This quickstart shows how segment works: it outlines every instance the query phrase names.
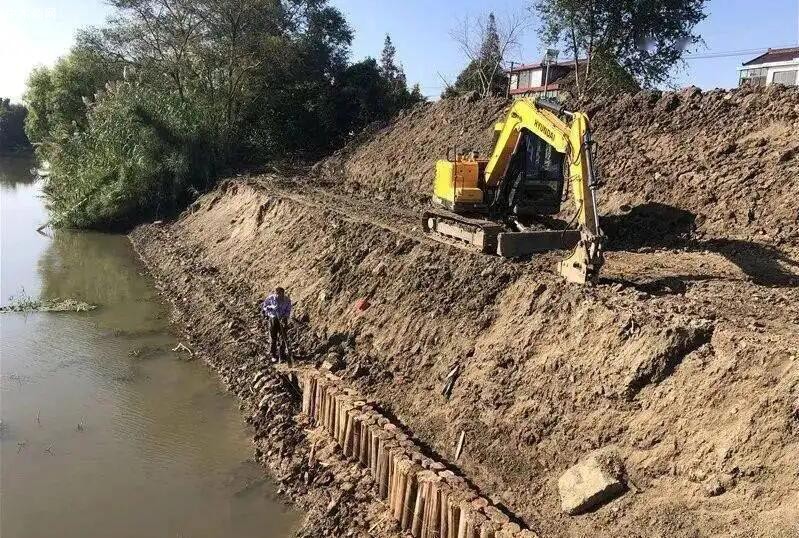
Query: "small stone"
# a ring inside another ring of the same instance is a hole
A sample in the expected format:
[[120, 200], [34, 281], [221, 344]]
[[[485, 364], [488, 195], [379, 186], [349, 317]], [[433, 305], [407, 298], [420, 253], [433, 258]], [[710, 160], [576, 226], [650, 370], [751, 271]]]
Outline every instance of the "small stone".
[[558, 484], [562, 509], [566, 514], [575, 515], [589, 511], [619, 496], [625, 489], [624, 485], [601, 463], [597, 457], [591, 456], [571, 467], [559, 479]]
[[704, 489], [707, 496], [712, 497], [717, 496], [723, 494], [726, 490], [724, 486], [717, 478], [713, 478], [704, 484]]
[[337, 496], [332, 498], [328, 505], [326, 509], [326, 515], [331, 515], [337, 510], [340, 499], [340, 498], [341, 497]]
[[335, 353], [328, 353], [325, 357], [321, 365], [321, 369], [326, 370], [331, 372], [335, 372], [343, 368], [344, 364], [343, 360]]

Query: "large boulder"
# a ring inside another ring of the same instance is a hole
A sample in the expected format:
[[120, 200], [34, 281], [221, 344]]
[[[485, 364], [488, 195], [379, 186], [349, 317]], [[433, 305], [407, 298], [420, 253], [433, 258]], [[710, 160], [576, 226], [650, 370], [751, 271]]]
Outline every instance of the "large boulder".
[[611, 468], [598, 455], [592, 455], [581, 461], [570, 468], [561, 476], [558, 482], [562, 510], [568, 514], [575, 515], [590, 511], [615, 498], [622, 494], [626, 489], [624, 485]]

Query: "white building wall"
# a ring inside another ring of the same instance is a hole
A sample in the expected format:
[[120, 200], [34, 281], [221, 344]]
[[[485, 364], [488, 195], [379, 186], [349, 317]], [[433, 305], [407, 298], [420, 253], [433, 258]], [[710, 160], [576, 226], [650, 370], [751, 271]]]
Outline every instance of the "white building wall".
[[543, 69], [537, 69], [532, 71], [531, 72], [531, 80], [530, 87], [538, 87], [543, 85]]
[[766, 70], [766, 85], [773, 84], [775, 73], [781, 72], [792, 71], [798, 72], [794, 84], [799, 84], [799, 60], [792, 60], [794, 61], [776, 62], [747, 66], [738, 68], [739, 74], [742, 75], [750, 71], [761, 69]]
[[797, 83], [796, 77], [799, 70], [799, 61], [795, 65], [791, 66], [770, 67], [768, 70], [767, 79], [767, 84], [771, 84], [774, 83], [774, 78], [776, 73], [781, 72], [789, 72], [789, 71], [794, 73], [794, 80], [793, 84], [796, 85]]

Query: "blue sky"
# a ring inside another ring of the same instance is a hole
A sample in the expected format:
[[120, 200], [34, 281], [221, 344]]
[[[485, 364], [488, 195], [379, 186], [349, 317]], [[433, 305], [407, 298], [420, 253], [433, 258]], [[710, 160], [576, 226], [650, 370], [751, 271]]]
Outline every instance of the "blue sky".
[[[457, 3], [445, 0], [330, 0], [343, 11], [355, 33], [351, 58], [358, 60], [366, 56], [379, 56], [386, 32], [391, 35], [410, 83], [419, 82], [425, 95], [439, 95], [443, 85], [442, 77], [452, 82], [465, 61], [449, 33], [467, 15], [476, 16], [492, 9], [499, 16], [522, 9], [529, 2], [522, 0], [461, 0]], [[102, 23], [110, 10], [100, 0], [0, 0], [0, 95], [20, 99], [28, 72], [37, 64], [51, 64], [70, 47], [75, 30], [83, 26]], [[697, 28], [707, 44], [702, 54], [791, 45], [799, 40], [799, 0], [710, 0], [709, 17]], [[753, 55], [689, 60], [686, 70], [675, 75], [676, 86], [695, 84], [703, 88], [730, 87], [737, 85], [736, 67]], [[529, 29], [523, 37], [518, 59], [528, 61], [540, 57], [543, 48], [534, 29]]]

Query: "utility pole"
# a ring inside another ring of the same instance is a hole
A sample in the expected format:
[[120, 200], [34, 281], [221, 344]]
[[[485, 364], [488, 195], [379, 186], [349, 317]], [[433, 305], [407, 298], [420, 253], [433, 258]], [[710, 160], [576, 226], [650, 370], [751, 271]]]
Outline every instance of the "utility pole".
[[506, 99], [510, 97], [511, 84], [513, 73], [514, 65], [514, 61], [510, 61], [510, 68], [508, 76], [508, 82], [506, 90]]
[[559, 51], [555, 49], [547, 49], [544, 59], [546, 65], [543, 97], [546, 98], [548, 89], [548, 82], [550, 66], [553, 62], [557, 62]]

